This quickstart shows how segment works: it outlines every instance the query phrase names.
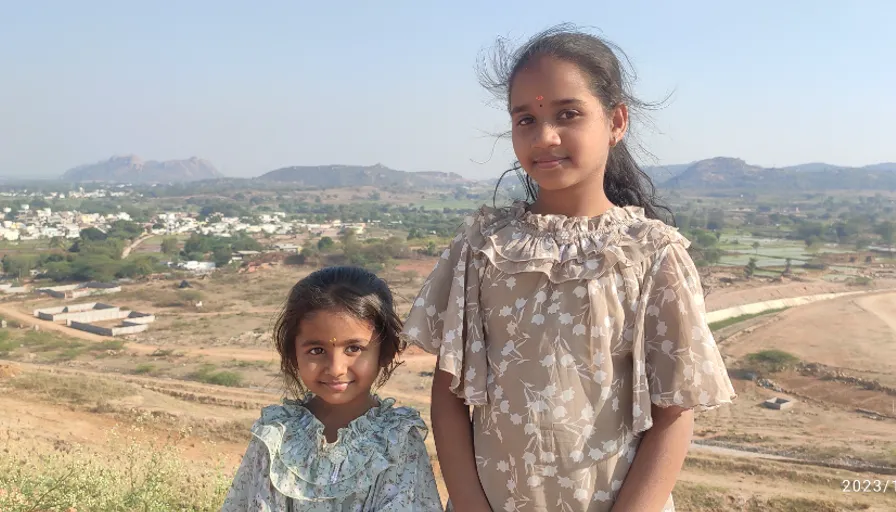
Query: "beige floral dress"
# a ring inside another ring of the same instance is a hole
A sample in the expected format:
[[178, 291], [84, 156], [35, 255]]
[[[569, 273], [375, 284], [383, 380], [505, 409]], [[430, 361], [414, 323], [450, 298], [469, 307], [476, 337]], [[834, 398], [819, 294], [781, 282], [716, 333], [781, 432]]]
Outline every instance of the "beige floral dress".
[[442, 506], [424, 440], [428, 432], [424, 422], [415, 410], [405, 407], [393, 407], [395, 399], [387, 398], [339, 431], [336, 442], [328, 443], [323, 433], [325, 427], [305, 406], [311, 395], [301, 401], [285, 400], [283, 405], [266, 406], [252, 428], [252, 438], [224, 502], [221, 512], [442, 512]]
[[[645, 217], [642, 208], [615, 207], [595, 218], [531, 214], [526, 203], [518, 202], [505, 209], [481, 208], [476, 215], [469, 217], [424, 284], [409, 313], [404, 332], [409, 341], [440, 357], [438, 367], [454, 376], [450, 389], [473, 407], [474, 446], [479, 476], [493, 511], [610, 511], [637, 451], [642, 433], [652, 426], [651, 405], [705, 409], [731, 402], [736, 396], [706, 320], [700, 279], [687, 250], [688, 242], [675, 228]], [[664, 510], [675, 510], [671, 495]]]

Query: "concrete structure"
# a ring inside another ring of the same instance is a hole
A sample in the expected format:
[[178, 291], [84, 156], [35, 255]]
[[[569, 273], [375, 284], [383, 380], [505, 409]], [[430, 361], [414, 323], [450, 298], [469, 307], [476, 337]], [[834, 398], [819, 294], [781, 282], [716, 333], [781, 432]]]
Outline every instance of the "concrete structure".
[[779, 397], [775, 397], [767, 400], [763, 403], [764, 406], [771, 409], [780, 410], [786, 410], [792, 408], [794, 404], [792, 400]]
[[[120, 319], [122, 314], [119, 307], [101, 303], [82, 303], [65, 306], [38, 309], [33, 312], [34, 316], [42, 320], [54, 322], [65, 322], [69, 320], [75, 320], [87, 322], [93, 322]], [[130, 313], [126, 311], [125, 316]]]
[[[154, 322], [155, 318], [153, 314], [123, 310], [116, 306], [99, 303], [84, 303], [66, 306], [34, 310], [33, 314], [37, 318], [48, 321], [57, 322], [64, 322], [69, 327], [105, 336], [115, 336], [145, 331], [150, 323]], [[110, 327], [94, 325], [98, 322], [110, 321], [121, 320], [121, 324]]]
[[6, 283], [7, 284], [0, 284], [0, 293], [9, 294], [20, 294], [29, 292], [30, 288], [26, 286], [14, 287], [10, 284]]
[[137, 323], [127, 320], [123, 321], [120, 325], [111, 327], [104, 327], [86, 323], [69, 320], [66, 324], [72, 328], [100, 335], [113, 337], [122, 335], [138, 333], [144, 331], [148, 328], [148, 324], [144, 323]]
[[41, 288], [36, 291], [41, 294], [49, 295], [55, 298], [68, 299], [74, 299], [96, 295], [105, 295], [120, 292], [122, 288], [116, 284], [110, 283], [91, 282], [87, 283], [83, 283]]

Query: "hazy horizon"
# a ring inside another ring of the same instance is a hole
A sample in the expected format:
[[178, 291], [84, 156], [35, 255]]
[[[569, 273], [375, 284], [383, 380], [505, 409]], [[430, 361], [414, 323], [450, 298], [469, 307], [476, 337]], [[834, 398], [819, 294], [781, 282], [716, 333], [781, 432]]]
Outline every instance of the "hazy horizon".
[[402, 2], [387, 7], [356, 3], [351, 7], [274, 2], [260, 7], [230, 1], [159, 5], [126, 5], [96, 1], [7, 6], [0, 22], [0, 59], [6, 71], [0, 85], [0, 175], [9, 178], [54, 178], [71, 168], [133, 153], [145, 160], [207, 159], [228, 177], [250, 177], [292, 165], [384, 165], [397, 170], [454, 172], [475, 180], [497, 177], [513, 159], [509, 145], [489, 135], [507, 129], [508, 117], [477, 84], [474, 67], [480, 52], [504, 34], [521, 40], [560, 21], [595, 27], [627, 53], [638, 74], [637, 95], [656, 101], [675, 91], [665, 109], [652, 114], [654, 131], [641, 126], [639, 141], [657, 158], [643, 160], [644, 165], [673, 165], [726, 155], [768, 168], [816, 162], [855, 167], [896, 161], [891, 125], [896, 116], [896, 70], [886, 65], [887, 48], [896, 48], [896, 33], [888, 25], [896, 13], [896, 4], [873, 0], [856, 5], [802, 1], [729, 6], [697, 1], [684, 6], [641, 2], [601, 5], [576, 0], [553, 5], [521, 0], [485, 5], [463, 2], [436, 6]]

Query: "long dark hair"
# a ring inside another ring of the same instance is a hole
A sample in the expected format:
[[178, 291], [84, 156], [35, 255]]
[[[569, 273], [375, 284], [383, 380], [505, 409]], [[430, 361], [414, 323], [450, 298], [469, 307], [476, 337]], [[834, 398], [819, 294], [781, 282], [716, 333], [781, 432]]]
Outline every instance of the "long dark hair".
[[[639, 113], [660, 106], [639, 100], [631, 93], [631, 84], [634, 80], [634, 74], [623, 67], [617, 53], [629, 62], [621, 49], [597, 36], [581, 31], [568, 24], [561, 24], [538, 34], [514, 51], [506, 39], [499, 38], [491, 57], [480, 61], [478, 71], [481, 84], [509, 107], [510, 94], [514, 79], [520, 70], [536, 57], [549, 56], [576, 64], [589, 79], [592, 90], [609, 115], [619, 104], [625, 104], [633, 116]], [[604, 190], [609, 200], [617, 206], [637, 206], [643, 208], [646, 216], [674, 224], [674, 218], [670, 209], [659, 202], [652, 180], [639, 166], [624, 139], [609, 150], [604, 179]], [[502, 179], [510, 172], [515, 172], [524, 184], [527, 202], [534, 202], [538, 195], [537, 184], [522, 169], [521, 164], [517, 161], [501, 176], [495, 190], [495, 198]]]
[[365, 269], [352, 266], [335, 266], [321, 269], [310, 274], [294, 285], [274, 326], [274, 341], [281, 360], [281, 370], [285, 379], [286, 388], [298, 398], [303, 396], [306, 390], [301, 382], [298, 370], [295, 343], [302, 320], [313, 313], [326, 310], [345, 313], [372, 323], [380, 348], [379, 361], [381, 369], [375, 386], [382, 386], [400, 364], [394, 358], [404, 350], [404, 343], [400, 337], [402, 323], [395, 311], [392, 293], [385, 281]]

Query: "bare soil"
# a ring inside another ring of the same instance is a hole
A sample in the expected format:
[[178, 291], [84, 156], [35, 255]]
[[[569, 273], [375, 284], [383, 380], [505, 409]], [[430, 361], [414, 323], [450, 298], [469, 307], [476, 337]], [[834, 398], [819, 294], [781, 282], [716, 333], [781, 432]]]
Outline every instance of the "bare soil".
[[[238, 464], [248, 440], [248, 429], [264, 405], [278, 402], [284, 394], [270, 337], [273, 320], [288, 289], [311, 269], [279, 266], [252, 274], [225, 274], [206, 279], [187, 278], [202, 296], [203, 308], [174, 304], [180, 297], [177, 278], [126, 285], [123, 292], [99, 300], [154, 314], [159, 318], [146, 332], [127, 338], [123, 348], [102, 354], [84, 353], [60, 362], [22, 349], [8, 355], [16, 361], [0, 364], [0, 428], [16, 447], [29, 450], [52, 450], [68, 443], [79, 443], [102, 451], [113, 427], [141, 423], [145, 437], [161, 441], [189, 426], [185, 440], [194, 459], [211, 461], [223, 455], [231, 471]], [[896, 510], [896, 494], [842, 493], [841, 482], [847, 479], [895, 479], [885, 468], [896, 468], [896, 419], [886, 418], [895, 396], [841, 382], [825, 380], [790, 369], [767, 376], [783, 391], [771, 391], [750, 380], [734, 379], [739, 398], [734, 405], [697, 416], [696, 440], [675, 494], [680, 510], [704, 511], [715, 510]], [[734, 369], [748, 369], [747, 355], [769, 349], [785, 350], [806, 363], [818, 363], [892, 386], [896, 383], [896, 291], [821, 302], [784, 311], [773, 318], [750, 323], [752, 330], [722, 342], [722, 351]], [[809, 282], [746, 282], [713, 291], [706, 299], [709, 311], [769, 299], [857, 289], [818, 280]], [[429, 393], [435, 357], [412, 348], [404, 355], [405, 362], [380, 394], [419, 409], [429, 422]], [[75, 342], [101, 343], [110, 339], [34, 319], [32, 309], [66, 302], [32, 298], [0, 303], [0, 317], [28, 326], [34, 325]], [[422, 278], [432, 269], [436, 259], [410, 261], [387, 277], [394, 285], [403, 314], [421, 284], [402, 275], [413, 270]], [[100, 379], [126, 388], [113, 396], [72, 399], [46, 392], [61, 384], [74, 390]], [[241, 375], [241, 388], [197, 383], [192, 376], [202, 364]], [[762, 407], [762, 401], [778, 395], [796, 400], [794, 408], [782, 412]], [[426, 441], [434, 457], [431, 435]]]

